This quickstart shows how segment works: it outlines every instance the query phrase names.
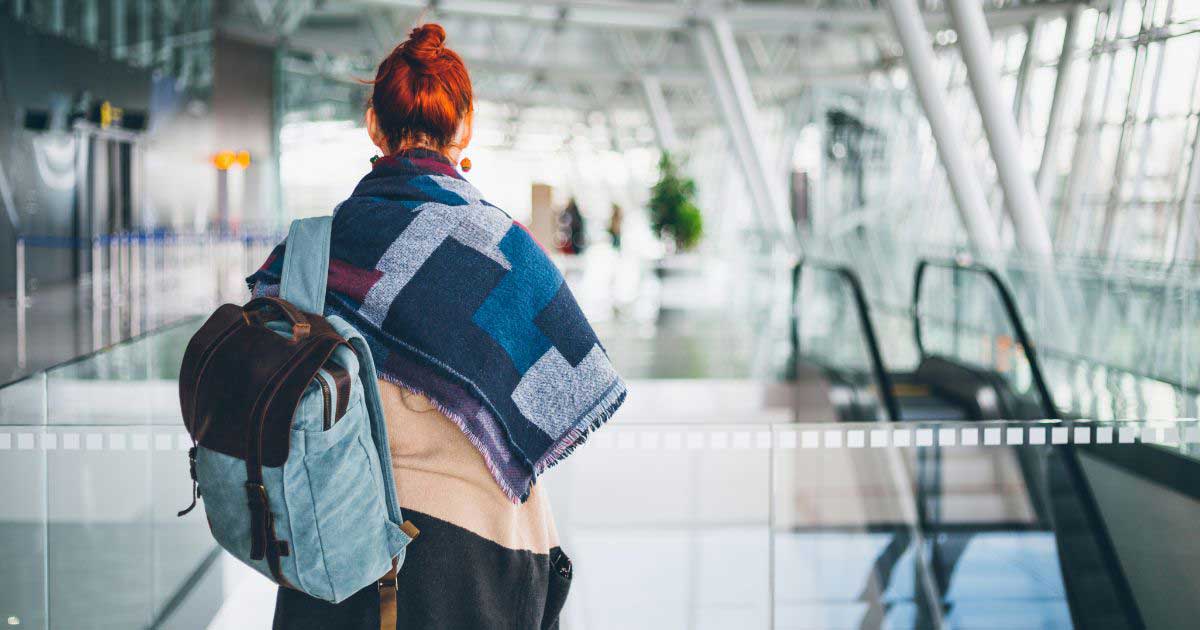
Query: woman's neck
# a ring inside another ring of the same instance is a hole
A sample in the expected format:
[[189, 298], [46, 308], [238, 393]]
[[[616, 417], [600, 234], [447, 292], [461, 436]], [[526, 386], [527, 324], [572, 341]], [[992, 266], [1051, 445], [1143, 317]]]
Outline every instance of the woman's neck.
[[398, 147], [393, 153], [399, 153], [406, 150], [421, 149], [437, 153], [445, 157], [457, 166], [461, 158], [462, 148], [454, 146], [448, 146], [442, 149], [438, 149], [430, 146], [424, 143], [408, 143]]

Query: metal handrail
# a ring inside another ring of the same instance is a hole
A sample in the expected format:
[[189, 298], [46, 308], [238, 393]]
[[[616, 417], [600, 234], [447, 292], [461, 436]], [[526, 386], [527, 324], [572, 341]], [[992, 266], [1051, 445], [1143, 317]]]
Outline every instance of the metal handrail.
[[918, 262], [914, 274], [912, 308], [914, 339], [919, 355], [923, 359], [928, 357], [923, 343], [920, 312], [921, 287], [926, 270], [930, 267], [936, 267], [958, 271], [965, 271], [982, 275], [988, 279], [999, 296], [1007, 318], [1013, 329], [1014, 335], [1021, 346], [1029, 362], [1033, 381], [1038, 393], [1040, 406], [1046, 418], [1058, 418], [1059, 414], [1051, 396], [1048, 386], [1041, 369], [1035, 346], [1025, 327], [1014, 297], [1011, 291], [997, 272], [990, 267], [979, 263], [954, 260], [943, 260], [923, 259]]
[[[888, 419], [892, 421], [900, 420], [901, 416], [889, 373], [886, 369], [873, 324], [865, 294], [857, 274], [848, 266], [805, 259], [801, 259], [793, 268], [793, 310], [799, 298], [802, 270], [805, 265], [831, 273], [840, 278], [849, 286], [870, 357], [872, 372], [881, 394]], [[792, 324], [792, 339], [795, 356], [799, 357], [799, 338], [796, 322]]]

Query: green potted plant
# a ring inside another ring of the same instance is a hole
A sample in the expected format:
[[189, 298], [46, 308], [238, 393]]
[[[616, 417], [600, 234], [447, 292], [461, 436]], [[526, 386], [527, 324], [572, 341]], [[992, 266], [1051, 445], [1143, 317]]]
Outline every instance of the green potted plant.
[[652, 188], [649, 204], [651, 227], [655, 234], [667, 244], [669, 251], [682, 252], [690, 250], [698, 244], [703, 234], [703, 218], [700, 210], [695, 203], [695, 183], [693, 179], [680, 174], [678, 164], [669, 152], [664, 151], [659, 161], [660, 179]]

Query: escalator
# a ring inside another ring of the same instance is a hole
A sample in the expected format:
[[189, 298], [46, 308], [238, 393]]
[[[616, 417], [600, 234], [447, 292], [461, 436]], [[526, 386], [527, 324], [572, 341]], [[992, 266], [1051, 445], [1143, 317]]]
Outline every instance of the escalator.
[[[1183, 515], [1200, 513], [1200, 464], [1177, 451], [1150, 444], [1127, 444], [1119, 450], [1096, 444], [1047, 444], [1037, 447], [988, 449], [997, 469], [1008, 467], [1022, 488], [1024, 508], [1009, 511], [1019, 517], [997, 528], [1011, 538], [1053, 536], [1058, 584], [1074, 628], [1173, 628], [1200, 613], [1193, 598], [1160, 594], [1171, 585], [1158, 570], [1150, 570], [1145, 558], [1147, 547], [1170, 554], [1165, 542], [1157, 546], [1125, 508], [1138, 502], [1171, 519], [1148, 528], [1162, 530], [1161, 541], [1171, 540], [1184, 525]], [[1031, 420], [1060, 417], [1013, 296], [999, 275], [985, 266], [955, 261], [921, 261], [915, 271], [911, 322], [918, 359], [914, 370], [888, 371], [860, 281], [849, 267], [807, 261], [796, 271], [796, 296], [803, 297], [805, 279], [813, 286], [832, 285], [848, 298], [855, 321], [848, 322], [845, 313], [832, 319], [847, 327], [859, 326], [865, 355], [873, 358], [869, 371], [807, 351], [801, 334], [795, 351], [800, 360], [819, 364], [830, 380], [850, 384], [867, 393], [845, 398], [877, 400], [876, 408], [842, 406], [841, 421], [886, 419], [913, 424], [943, 420]], [[968, 482], [959, 463], [968, 447], [944, 448], [935, 445], [918, 448], [911, 466], [916, 492], [918, 525], [942, 610], [919, 619], [914, 628], [954, 609], [959, 559], [981, 530], [997, 530], [992, 525], [980, 526], [964, 506], [980, 504], [977, 488], [988, 483]], [[939, 294], [955, 315], [965, 306], [958, 291], [960, 275], [981, 278], [1011, 335], [1002, 340], [1008, 354], [988, 353], [997, 360], [991, 365], [961, 359], [953, 350], [960, 344], [957, 318], [939, 318], [922, 304], [922, 288], [931, 269], [951, 273], [953, 290]], [[1196, 570], [1173, 565], [1167, 572], [1184, 583], [1194, 584]], [[890, 574], [894, 553], [881, 555], [873, 579]], [[1012, 369], [1012, 357], [1024, 357], [1023, 371]], [[1014, 385], [1014, 372], [1023, 372], [1024, 388]], [[954, 343], [928, 343], [940, 335]]]

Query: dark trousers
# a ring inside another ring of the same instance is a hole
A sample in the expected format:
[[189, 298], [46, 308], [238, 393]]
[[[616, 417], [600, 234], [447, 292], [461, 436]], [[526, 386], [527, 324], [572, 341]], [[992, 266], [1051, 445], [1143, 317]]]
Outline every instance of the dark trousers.
[[[397, 630], [532, 630], [557, 630], [559, 616], [569, 591], [572, 575], [571, 562], [558, 546], [546, 554], [509, 549], [450, 523], [410, 510], [403, 513], [422, 532], [408, 547], [405, 560], [398, 574]], [[376, 630], [380, 629], [378, 591], [372, 584], [338, 604], [332, 604], [291, 589], [280, 588], [277, 597], [274, 630]]]

